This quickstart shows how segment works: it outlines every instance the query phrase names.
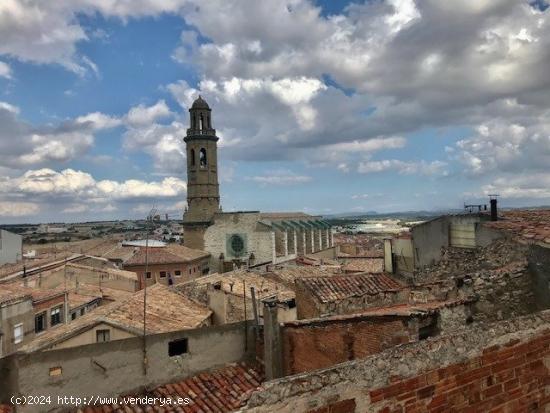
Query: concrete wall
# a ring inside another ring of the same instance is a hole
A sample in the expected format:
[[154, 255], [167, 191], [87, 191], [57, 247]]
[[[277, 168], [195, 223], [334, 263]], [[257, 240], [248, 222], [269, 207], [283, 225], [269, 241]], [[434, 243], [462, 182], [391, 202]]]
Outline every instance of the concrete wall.
[[392, 247], [393, 261], [395, 264], [395, 272], [402, 274], [410, 274], [414, 273], [415, 265], [413, 243], [411, 237], [405, 238], [396, 238], [392, 239]]
[[17, 261], [22, 259], [22, 236], [17, 234], [12, 233], [8, 231], [0, 229], [0, 265], [8, 263], [16, 263]]
[[[34, 312], [32, 304], [32, 300], [28, 298], [8, 304], [0, 304], [0, 358], [11, 353], [30, 341], [34, 338]], [[23, 342], [16, 344], [14, 342], [14, 326], [23, 323]]]
[[336, 246], [332, 246], [322, 250], [307, 254], [310, 256], [321, 259], [329, 259], [336, 260], [337, 258], [337, 248]]
[[441, 249], [449, 245], [449, 220], [444, 216], [426, 222], [415, 226], [411, 228], [411, 232], [413, 240], [413, 248], [415, 267], [420, 267], [433, 264], [441, 258]]
[[528, 257], [529, 267], [528, 267], [532, 277], [532, 284], [535, 301], [537, 308], [542, 309], [550, 308], [550, 248], [546, 248], [538, 245], [532, 245], [529, 249]]
[[[245, 326], [241, 323], [217, 327], [213, 327], [147, 336], [148, 371], [146, 377], [143, 373], [142, 338], [132, 338], [71, 348], [26, 354], [15, 354], [0, 361], [0, 402], [7, 402], [11, 395], [51, 395], [53, 400], [62, 395], [80, 397], [93, 395], [104, 396], [113, 396], [130, 393], [141, 390], [145, 386], [152, 386], [173, 381], [194, 375], [202, 371], [245, 359], [249, 356], [246, 347], [253, 353], [252, 331], [248, 332], [249, 343], [245, 345]], [[188, 338], [188, 353], [180, 356], [168, 357], [168, 342], [182, 338]], [[39, 412], [35, 405], [18, 408], [18, 412]], [[49, 376], [49, 370], [54, 367], [61, 367], [63, 373], [58, 376]], [[17, 368], [17, 377], [7, 375], [3, 373]]]
[[447, 335], [393, 348], [361, 360], [350, 361], [327, 369], [297, 375], [266, 383], [251, 396], [243, 412], [316, 413], [338, 412], [343, 413], [379, 413], [412, 411], [421, 412], [490, 412], [548, 411], [550, 400], [547, 393], [550, 374], [550, 311], [492, 324], [482, 324]]
[[85, 331], [78, 335], [68, 339], [52, 347], [52, 350], [66, 348], [75, 347], [89, 344], [93, 344], [97, 342], [96, 331], [99, 330], [109, 330], [110, 337], [110, 341], [119, 340], [135, 337], [135, 335], [127, 332], [127, 331], [115, 328], [107, 324], [101, 324], [91, 329]]

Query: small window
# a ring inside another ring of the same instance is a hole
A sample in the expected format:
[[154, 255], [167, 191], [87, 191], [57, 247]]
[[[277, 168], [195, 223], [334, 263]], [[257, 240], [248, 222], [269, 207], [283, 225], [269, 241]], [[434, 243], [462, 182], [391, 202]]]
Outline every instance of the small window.
[[181, 272], [180, 270], [176, 270], [175, 272], [174, 270], [174, 274], [176, 277], [180, 277], [181, 276]]
[[51, 326], [54, 326], [61, 323], [62, 319], [61, 315], [61, 311], [62, 307], [59, 307], [52, 309], [50, 314], [51, 322], [50, 321]]
[[85, 314], [85, 308], [81, 308], [80, 310], [80, 314], [81, 316]]
[[58, 376], [62, 375], [62, 367], [58, 366], [57, 367], [53, 367], [49, 369], [49, 376]]
[[169, 342], [168, 347], [168, 352], [170, 357], [176, 356], [184, 354], [188, 352], [188, 339], [186, 338], [182, 338], [184, 339], [181, 339]]
[[106, 329], [102, 329], [104, 330], [97, 330], [96, 333], [96, 341], [97, 343], [106, 342], [110, 341], [110, 330]]
[[151, 272], [146, 272], [146, 278], [149, 279], [151, 278]]
[[74, 312], [72, 313], [71, 314], [71, 320], [75, 320], [77, 316], [77, 314], [78, 313]]
[[43, 332], [46, 328], [46, 314], [45, 312], [35, 316], [35, 333]]
[[165, 271], [161, 271], [160, 273], [160, 277], [163, 278], [167, 277], [166, 276], [166, 272]]
[[188, 272], [189, 270], [189, 275], [193, 274], [192, 273], [192, 269], [190, 267], [189, 269]]
[[14, 343], [17, 344], [21, 343], [22, 342], [24, 337], [23, 324], [21, 323], [14, 325]]
[[191, 157], [190, 161], [192, 162], [190, 162], [192, 166], [195, 166], [195, 151], [196, 150], [192, 149], [190, 151], [190, 159]]

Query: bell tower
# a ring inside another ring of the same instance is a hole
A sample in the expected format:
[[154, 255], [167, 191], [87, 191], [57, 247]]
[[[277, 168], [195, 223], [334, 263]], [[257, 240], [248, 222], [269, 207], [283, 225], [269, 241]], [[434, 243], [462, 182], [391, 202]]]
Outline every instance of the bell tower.
[[210, 225], [214, 214], [220, 211], [220, 202], [218, 178], [217, 151], [217, 140], [216, 131], [212, 128], [211, 109], [205, 100], [200, 95], [193, 103], [189, 110], [190, 116], [190, 126], [184, 139], [186, 144], [187, 166], [187, 209], [184, 215], [183, 223], [185, 232], [184, 237], [184, 242], [187, 247], [198, 249], [204, 249], [204, 242], [203, 237], [205, 229]]

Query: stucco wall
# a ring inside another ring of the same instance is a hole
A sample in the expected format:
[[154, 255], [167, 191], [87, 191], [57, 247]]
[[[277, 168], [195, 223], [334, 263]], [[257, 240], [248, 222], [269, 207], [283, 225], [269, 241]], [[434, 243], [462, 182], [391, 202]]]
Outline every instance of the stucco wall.
[[[31, 298], [27, 299], [10, 304], [5, 305], [5, 304], [0, 305], [0, 328], [2, 335], [0, 339], [1, 343], [0, 350], [0, 357], [9, 354], [30, 341], [34, 336], [34, 313]], [[14, 326], [22, 322], [24, 335], [22, 343], [14, 344]]]
[[20, 235], [16, 234], [0, 229], [0, 265], [8, 263], [15, 263], [22, 258], [22, 238]]
[[[148, 371], [146, 377], [143, 373], [142, 338], [133, 338], [71, 348], [25, 354], [15, 354], [0, 361], [0, 371], [7, 371], [16, 364], [18, 368], [18, 378], [0, 375], [1, 401], [6, 401], [6, 396], [15, 394], [30, 395], [51, 395], [53, 400], [63, 395], [84, 397], [92, 395], [113, 396], [140, 390], [144, 386], [150, 386], [173, 381], [190, 376], [202, 371], [247, 358], [248, 354], [245, 349], [245, 327], [241, 322], [236, 324], [148, 336], [147, 342]], [[168, 342], [182, 338], [188, 338], [188, 353], [180, 356], [168, 357]], [[49, 369], [53, 367], [61, 367], [63, 373], [59, 376], [50, 377]], [[21, 412], [38, 412], [37, 406], [27, 406], [17, 410]], [[247, 346], [252, 354], [253, 344], [251, 340]], [[250, 330], [247, 337], [252, 340], [253, 334]]]
[[109, 330], [110, 337], [110, 341], [125, 339], [130, 338], [136, 335], [131, 334], [124, 330], [118, 329], [106, 324], [101, 324], [76, 336], [62, 342], [52, 347], [52, 349], [57, 349], [74, 347], [79, 346], [96, 343], [97, 340], [96, 333], [97, 330]]
[[449, 239], [449, 222], [447, 217], [440, 217], [415, 226], [411, 228], [415, 261], [415, 267], [421, 267], [426, 265], [430, 265], [439, 260], [441, 256], [441, 247], [448, 247]]

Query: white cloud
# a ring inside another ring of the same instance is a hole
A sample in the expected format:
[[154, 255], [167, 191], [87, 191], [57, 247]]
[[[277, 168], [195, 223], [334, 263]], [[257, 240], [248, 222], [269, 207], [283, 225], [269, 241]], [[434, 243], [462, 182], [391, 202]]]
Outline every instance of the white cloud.
[[550, 199], [550, 173], [545, 172], [530, 174], [522, 174], [497, 178], [491, 183], [482, 187], [483, 193], [487, 196], [491, 194], [498, 194], [504, 199], [513, 199], [517, 198], [528, 199]]
[[137, 127], [150, 125], [158, 120], [173, 115], [164, 100], [160, 100], [155, 104], [148, 107], [143, 105], [139, 105], [130, 109], [126, 117], [126, 123], [131, 127]]
[[186, 188], [186, 182], [176, 177], [166, 177], [159, 181], [147, 181], [132, 179], [122, 181], [108, 180], [97, 180], [87, 172], [70, 169], [60, 171], [45, 168], [36, 170], [30, 170], [17, 177], [0, 179], [0, 215], [15, 216], [16, 212], [9, 213], [10, 205], [21, 205], [21, 215], [32, 215], [41, 214], [50, 209], [65, 213], [74, 214], [88, 212], [111, 212], [119, 210], [126, 211], [129, 205], [146, 202], [164, 207], [168, 201], [171, 205], [176, 200], [185, 198]]
[[16, 202], [0, 201], [0, 216], [5, 217], [20, 217], [34, 215], [39, 212], [39, 205], [35, 203], [29, 202]]
[[86, 126], [94, 130], [99, 130], [112, 128], [121, 125], [122, 121], [115, 117], [98, 112], [94, 112], [86, 115], [80, 116], [75, 119], [75, 123], [81, 125]]
[[0, 61], [0, 77], [3, 77], [7, 79], [11, 79], [12, 77], [12, 71], [10, 66], [6, 63], [2, 61]]
[[301, 175], [296, 174], [289, 170], [279, 170], [271, 171], [264, 175], [253, 176], [246, 179], [248, 179], [258, 183], [262, 186], [267, 186], [272, 185], [283, 186], [301, 184], [309, 182], [313, 179], [309, 176]]
[[448, 165], [444, 162], [440, 161], [425, 162], [427, 161], [413, 162], [397, 160], [393, 159], [394, 160], [364, 161], [359, 163], [357, 171], [363, 174], [376, 173], [390, 171], [396, 171], [401, 174], [406, 175], [411, 175], [415, 174], [424, 175], [447, 175], [445, 168]]

